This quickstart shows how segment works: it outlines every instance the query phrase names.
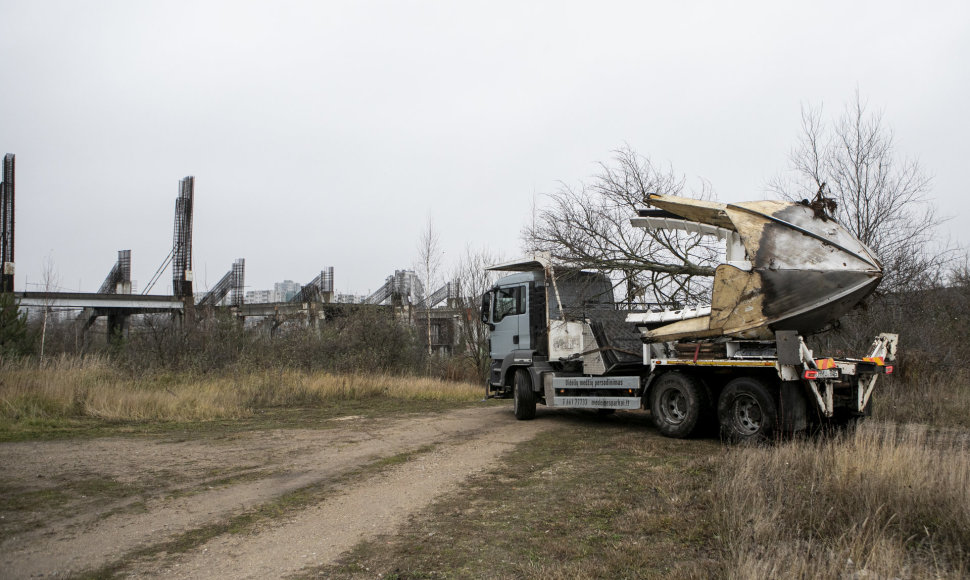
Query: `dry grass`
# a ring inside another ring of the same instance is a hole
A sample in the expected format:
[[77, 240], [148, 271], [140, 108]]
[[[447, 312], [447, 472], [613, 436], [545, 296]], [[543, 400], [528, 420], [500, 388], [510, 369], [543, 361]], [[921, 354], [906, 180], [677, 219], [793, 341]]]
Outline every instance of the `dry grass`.
[[[603, 420], [587, 414], [553, 414], [565, 426], [516, 449], [503, 468], [470, 481], [461, 495], [442, 501], [397, 536], [359, 547], [347, 560], [320, 575], [374, 577], [370, 570], [384, 570], [391, 575], [478, 577], [482, 569], [514, 577], [664, 577], [799, 578], [957, 578], [970, 576], [970, 384], [962, 374], [915, 373], [911, 365], [907, 376], [879, 383], [874, 420], [847, 434], [778, 443], [770, 447], [724, 448], [711, 441], [662, 440], [639, 414], [622, 414]], [[62, 358], [43, 366], [0, 365], [0, 426], [84, 418], [109, 421], [196, 421], [243, 418], [269, 407], [323, 407], [345, 401], [478, 401], [484, 392], [480, 385], [415, 377], [280, 370], [212, 373], [149, 373], [133, 377], [101, 358]]]
[[482, 389], [477, 385], [418, 377], [407, 377], [373, 374], [338, 374], [322, 372], [282, 371], [258, 371], [210, 376], [187, 374], [149, 374], [139, 377], [132, 377], [116, 369], [103, 359], [91, 357], [86, 359], [66, 358], [52, 360], [39, 369], [36, 365], [6, 365], [0, 369], [0, 419], [10, 422], [86, 417], [112, 421], [199, 421], [248, 417], [258, 408], [320, 405], [335, 401], [360, 400], [377, 397], [419, 401], [473, 401], [482, 398]]
[[965, 577], [970, 571], [970, 462], [966, 432], [932, 431], [924, 426], [899, 426], [872, 422], [847, 435], [813, 441], [794, 441], [767, 448], [736, 449], [721, 466], [717, 496], [720, 541], [725, 549], [724, 575], [737, 578], [886, 577], [890, 578]]
[[879, 381], [875, 392], [874, 419], [902, 424], [911, 423], [928, 424], [940, 427], [952, 427], [970, 429], [970, 377], [964, 369], [938, 368], [930, 364], [908, 364], [901, 376]]

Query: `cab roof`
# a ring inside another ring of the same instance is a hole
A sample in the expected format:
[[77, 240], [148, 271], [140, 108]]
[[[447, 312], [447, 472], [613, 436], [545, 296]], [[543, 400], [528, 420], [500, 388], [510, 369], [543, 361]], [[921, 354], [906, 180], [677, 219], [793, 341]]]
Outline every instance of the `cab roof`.
[[552, 265], [551, 255], [545, 251], [541, 253], [537, 253], [529, 257], [521, 258], [515, 261], [498, 264], [487, 267], [486, 270], [495, 271], [526, 272], [543, 271]]

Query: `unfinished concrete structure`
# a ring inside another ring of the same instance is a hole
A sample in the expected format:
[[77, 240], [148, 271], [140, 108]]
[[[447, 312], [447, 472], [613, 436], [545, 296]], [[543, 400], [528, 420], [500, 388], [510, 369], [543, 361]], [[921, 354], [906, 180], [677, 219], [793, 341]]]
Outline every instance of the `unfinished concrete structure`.
[[0, 292], [13, 292], [15, 267], [14, 259], [15, 197], [15, 154], [8, 153], [4, 156], [2, 170], [2, 177], [0, 177]]
[[245, 271], [245, 260], [242, 258], [235, 260], [231, 269], [217, 282], [215, 286], [200, 299], [196, 306], [216, 306], [222, 304], [228, 295], [228, 306], [233, 306], [237, 307], [242, 305], [244, 301]]
[[131, 281], [131, 250], [120, 250], [118, 253], [118, 259], [101, 286], [97, 293], [106, 294], [131, 294], [132, 290]]
[[[17, 294], [21, 305], [30, 308], [79, 309], [78, 318], [86, 331], [95, 325], [99, 318], [107, 318], [106, 330], [109, 340], [116, 340], [126, 333], [130, 315], [166, 312], [185, 317], [191, 322], [195, 317], [195, 307], [227, 307], [239, 318], [267, 318], [274, 328], [285, 321], [301, 321], [305, 324], [318, 324], [333, 316], [340, 316], [355, 305], [334, 303], [334, 267], [326, 267], [287, 302], [244, 304], [245, 278], [245, 259], [239, 258], [213, 288], [196, 302], [194, 296], [193, 253], [194, 175], [180, 179], [176, 202], [171, 250], [139, 295], [133, 295], [131, 250], [120, 250], [116, 261], [95, 293], [25, 292]], [[433, 348], [448, 350], [457, 332], [452, 328], [455, 314], [436, 307], [444, 301], [450, 307], [457, 296], [458, 284], [450, 282], [427, 296], [418, 276], [412, 270], [398, 270], [387, 278], [384, 285], [363, 302], [383, 308], [397, 308], [397, 318], [416, 324], [419, 310], [426, 323], [429, 316], [432, 321]], [[2, 262], [2, 290], [13, 291], [14, 258], [14, 154], [7, 154], [3, 160], [3, 179], [0, 183], [0, 255]], [[172, 295], [159, 296], [149, 294], [171, 264], [172, 271]]]
[[179, 195], [176, 201], [172, 257], [173, 293], [176, 297], [191, 299], [193, 295], [192, 242], [193, 205], [194, 189], [194, 176], [188, 176], [179, 181]]
[[314, 302], [332, 302], [334, 289], [334, 268], [330, 266], [320, 272], [318, 276], [302, 287], [300, 291], [289, 300], [289, 302], [299, 303]]
[[396, 270], [393, 275], [387, 277], [385, 284], [365, 299], [363, 303], [372, 304], [383, 304], [388, 303], [394, 306], [416, 305], [424, 299], [424, 289], [420, 278], [411, 270]]

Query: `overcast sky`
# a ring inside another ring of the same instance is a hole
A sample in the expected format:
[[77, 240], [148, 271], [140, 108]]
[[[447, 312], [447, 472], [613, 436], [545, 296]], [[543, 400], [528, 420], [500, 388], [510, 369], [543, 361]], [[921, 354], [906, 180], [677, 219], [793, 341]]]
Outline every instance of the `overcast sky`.
[[[123, 248], [132, 250], [132, 277], [142, 290], [170, 250], [179, 178], [196, 176], [194, 255], [197, 291], [212, 287], [238, 257], [246, 258], [246, 289], [265, 289], [286, 278], [305, 283], [327, 266], [334, 266], [337, 291], [359, 293], [377, 289], [392, 271], [415, 266], [419, 234], [432, 216], [450, 265], [470, 244], [516, 257], [534, 197], [588, 177], [624, 144], [686, 176], [690, 184], [706, 178], [722, 202], [763, 198], [766, 181], [781, 171], [800, 130], [800, 106], [823, 104], [826, 118], [835, 117], [857, 89], [895, 130], [897, 146], [934, 176], [933, 193], [953, 238], [970, 244], [970, 202], [966, 175], [970, 157], [970, 2], [479, 2], [131, 2], [0, 0], [0, 152], [17, 154], [16, 289], [37, 290], [48, 256], [63, 290], [96, 291]], [[152, 293], [171, 293], [170, 271]]]

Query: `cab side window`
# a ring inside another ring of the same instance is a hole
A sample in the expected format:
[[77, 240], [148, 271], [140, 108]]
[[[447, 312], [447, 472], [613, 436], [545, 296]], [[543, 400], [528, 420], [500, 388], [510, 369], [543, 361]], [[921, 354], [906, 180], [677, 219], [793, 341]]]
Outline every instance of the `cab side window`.
[[495, 293], [493, 317], [493, 322], [499, 322], [507, 316], [524, 313], [524, 302], [522, 299], [522, 286], [513, 287], [498, 288]]

